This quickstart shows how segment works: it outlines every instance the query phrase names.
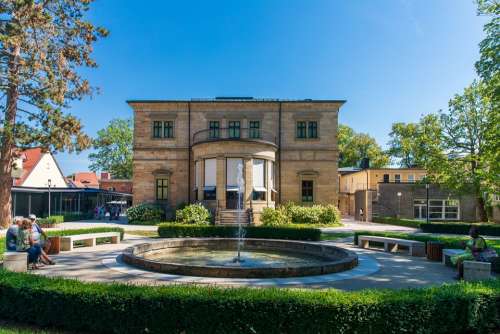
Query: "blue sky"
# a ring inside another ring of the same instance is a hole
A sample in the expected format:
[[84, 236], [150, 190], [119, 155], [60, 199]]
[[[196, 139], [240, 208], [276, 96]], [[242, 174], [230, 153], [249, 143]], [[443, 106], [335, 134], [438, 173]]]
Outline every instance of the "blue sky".
[[[100, 68], [84, 71], [85, 76], [101, 90], [97, 96], [74, 103], [70, 112], [81, 118], [87, 132], [92, 135], [114, 118], [132, 117], [132, 113], [125, 99], [166, 99], [225, 96], [246, 96], [280, 98], [344, 99], [348, 101], [340, 111], [340, 122], [353, 127], [356, 131], [370, 133], [383, 147], [387, 142], [391, 123], [416, 121], [421, 115], [445, 108], [450, 97], [459, 92], [475, 78], [473, 65], [479, 56], [477, 45], [483, 37], [482, 27], [486, 19], [477, 17], [473, 0], [252, 0], [176, 1], [96, 0], [89, 15], [92, 22], [110, 29], [109, 37], [97, 43], [94, 56]], [[58, 154], [57, 158], [65, 174], [88, 169], [87, 151], [78, 155]]]

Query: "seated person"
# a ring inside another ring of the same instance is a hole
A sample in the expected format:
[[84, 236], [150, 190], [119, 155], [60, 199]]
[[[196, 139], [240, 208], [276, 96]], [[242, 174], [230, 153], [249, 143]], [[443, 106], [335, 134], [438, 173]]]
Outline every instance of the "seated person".
[[451, 263], [457, 266], [458, 274], [456, 278], [461, 280], [463, 277], [463, 261], [469, 261], [471, 260], [476, 261], [480, 261], [481, 254], [486, 248], [486, 241], [479, 235], [477, 227], [472, 226], [469, 231], [471, 239], [464, 243], [465, 250], [466, 251], [462, 254], [455, 255], [450, 258]]
[[41, 249], [41, 253], [40, 258], [43, 264], [48, 264], [53, 265], [56, 263], [50, 259], [46, 252], [50, 249], [51, 244], [46, 233], [37, 223], [37, 217], [33, 214], [29, 214], [29, 218], [32, 224], [32, 237], [34, 242], [40, 245]]
[[21, 222], [21, 218], [19, 217], [14, 217], [13, 222], [6, 232], [6, 250], [9, 251], [16, 251], [17, 236], [19, 228], [19, 226]]
[[28, 252], [28, 263], [33, 265], [33, 269], [38, 269], [37, 264], [41, 253], [41, 249], [40, 245], [34, 242], [32, 236], [32, 225], [30, 219], [23, 219], [18, 231], [17, 240], [16, 250], [19, 252]]

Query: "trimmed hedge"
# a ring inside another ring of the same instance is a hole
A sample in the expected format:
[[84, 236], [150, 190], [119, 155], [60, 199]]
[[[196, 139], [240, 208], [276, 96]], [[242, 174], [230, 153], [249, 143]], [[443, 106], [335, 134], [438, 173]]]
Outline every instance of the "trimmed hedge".
[[[81, 234], [101, 233], [106, 232], [120, 232], [120, 239], [123, 240], [124, 234], [124, 229], [117, 227], [95, 227], [97, 228], [77, 229], [67, 230], [51, 231], [47, 231], [47, 236], [65, 236]], [[5, 237], [0, 237], [0, 260], [4, 259], [3, 258], [3, 254], [6, 250], [6, 242]]]
[[419, 228], [422, 222], [422, 221], [417, 220], [405, 219], [400, 219], [392, 217], [373, 217], [373, 222], [381, 224], [386, 224], [400, 226], [416, 228]]
[[3, 318], [24, 323], [55, 327], [67, 330], [101, 333], [312, 333], [385, 333], [490, 333], [500, 325], [500, 279], [477, 283], [458, 283], [423, 289], [391, 290], [368, 290], [356, 292], [345, 292], [334, 290], [228, 288], [189, 286], [135, 286], [120, 284], [85, 283], [74, 280], [59, 279], [0, 271], [0, 312]]
[[460, 223], [421, 223], [420, 226], [423, 232], [434, 233], [464, 234], [469, 234], [469, 230], [471, 226], [475, 226], [479, 229], [479, 234], [483, 235], [494, 236], [500, 236], [500, 224], [482, 224]]
[[278, 226], [294, 224], [316, 226], [342, 226], [340, 213], [336, 206], [332, 205], [320, 205], [304, 206], [296, 205], [292, 201], [274, 208], [265, 208], [262, 213], [261, 218], [263, 225], [268, 226]]
[[[233, 238], [237, 236], [238, 226], [232, 226], [195, 225], [190, 225], [174, 223], [163, 223], [158, 226], [158, 233], [160, 237], [165, 238], [196, 237], [210, 237]], [[246, 226], [244, 229], [246, 238], [282, 239], [319, 241], [321, 238], [321, 230], [313, 228], [306, 228], [291, 226], [278, 227], [260, 226]]]
[[142, 203], [131, 207], [126, 210], [128, 219], [130, 223], [139, 222], [158, 222], [165, 218], [165, 210], [161, 207], [155, 204], [146, 203]]

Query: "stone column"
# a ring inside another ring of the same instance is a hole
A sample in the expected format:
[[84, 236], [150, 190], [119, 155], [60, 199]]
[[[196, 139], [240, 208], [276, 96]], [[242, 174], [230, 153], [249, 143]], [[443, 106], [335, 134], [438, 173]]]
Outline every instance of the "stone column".
[[204, 181], [205, 174], [204, 172], [205, 168], [204, 163], [204, 159], [200, 159], [199, 162], [199, 167], [200, 165], [199, 172], [200, 175], [198, 175], [199, 179], [198, 192], [198, 200], [200, 201], [204, 200], [204, 189], [205, 179]]
[[216, 176], [216, 197], [218, 201], [219, 208], [226, 209], [226, 161], [224, 156], [217, 156], [216, 169], [217, 167]]
[[244, 208], [246, 209], [251, 208], [251, 204], [253, 188], [253, 161], [251, 157], [246, 157], [243, 159], [244, 169], [245, 190], [244, 193]]

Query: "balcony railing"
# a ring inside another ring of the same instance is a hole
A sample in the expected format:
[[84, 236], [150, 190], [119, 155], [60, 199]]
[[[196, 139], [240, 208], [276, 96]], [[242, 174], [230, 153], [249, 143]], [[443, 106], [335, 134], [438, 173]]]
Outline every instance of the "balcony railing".
[[202, 142], [206, 142], [224, 140], [239, 140], [252, 141], [265, 142], [277, 145], [277, 139], [274, 133], [269, 132], [261, 129], [251, 128], [214, 128], [210, 129], [205, 129], [194, 133], [193, 138], [193, 144], [197, 144]]

